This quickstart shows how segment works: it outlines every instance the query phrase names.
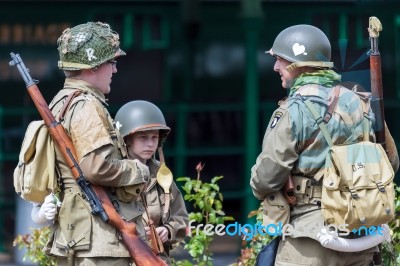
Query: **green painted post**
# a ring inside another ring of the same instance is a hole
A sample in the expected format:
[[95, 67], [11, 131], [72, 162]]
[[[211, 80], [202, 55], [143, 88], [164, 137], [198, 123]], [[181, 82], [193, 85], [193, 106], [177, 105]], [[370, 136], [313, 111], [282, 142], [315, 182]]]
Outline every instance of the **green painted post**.
[[127, 50], [133, 47], [135, 39], [135, 34], [134, 17], [131, 13], [127, 13], [124, 15], [123, 24], [123, 39], [121, 43], [122, 47]]
[[[259, 33], [262, 21], [261, 6], [261, 0], [242, 0], [242, 13], [244, 25], [245, 41], [245, 54], [246, 58], [245, 69], [245, 86], [244, 90], [245, 94], [244, 100], [245, 112], [245, 151], [244, 158], [245, 160], [243, 186], [245, 188], [244, 199], [245, 204], [242, 215], [242, 220], [247, 221], [249, 212], [258, 208], [258, 202], [252, 193], [249, 182], [251, 173], [251, 168], [255, 162], [260, 145], [261, 145], [259, 135], [259, 87], [257, 57], [258, 53]], [[250, 220], [255, 222], [254, 218]]]
[[143, 19], [142, 38], [142, 46], [143, 50], [160, 49], [166, 49], [169, 45], [169, 37], [170, 33], [169, 26], [169, 21], [165, 18], [161, 16], [160, 19], [160, 33], [161, 35], [159, 40], [157, 40], [153, 39], [152, 32], [152, 24], [151, 26], [152, 19], [149, 15]]
[[186, 132], [189, 108], [188, 105], [192, 97], [193, 86], [194, 56], [198, 31], [195, 29], [199, 22], [198, 14], [199, 10], [199, 0], [181, 0], [182, 35], [184, 42], [183, 46], [185, 63], [183, 71], [184, 75], [183, 82], [183, 96], [180, 103], [176, 105], [177, 109], [176, 149], [175, 168], [177, 175], [184, 175], [188, 153], [187, 155], [187, 136]]
[[348, 39], [348, 23], [347, 14], [341, 14], [339, 18], [339, 39]]
[[186, 103], [180, 103], [176, 105], [176, 119], [177, 117], [176, 129], [174, 129], [175, 135], [175, 150], [176, 148], [175, 157], [175, 161], [174, 174], [178, 177], [186, 175], [185, 170], [187, 151], [186, 145], [187, 145], [186, 139], [187, 119], [187, 115], [188, 109]]
[[357, 17], [355, 23], [355, 28], [361, 30], [356, 30], [356, 45], [357, 49], [364, 49], [365, 47], [365, 42], [366, 40], [363, 33], [365, 33], [360, 29], [363, 29], [363, 23], [364, 17]]
[[165, 102], [170, 102], [172, 99], [172, 92], [173, 94], [172, 85], [172, 70], [168, 60], [164, 60], [164, 62], [163, 69], [164, 69], [163, 73], [163, 77], [162, 96], [162, 101]]

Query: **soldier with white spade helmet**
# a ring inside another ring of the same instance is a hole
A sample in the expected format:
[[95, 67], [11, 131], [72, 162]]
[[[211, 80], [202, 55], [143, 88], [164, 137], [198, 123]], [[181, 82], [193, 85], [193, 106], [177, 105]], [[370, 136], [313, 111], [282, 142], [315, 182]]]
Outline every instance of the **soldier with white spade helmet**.
[[[294, 229], [279, 241], [274, 265], [311, 265], [315, 266], [354, 265], [371, 265], [373, 254], [379, 251], [376, 245], [359, 250], [348, 252], [335, 250], [335, 244], [327, 248], [320, 244], [326, 240], [318, 238], [320, 226], [325, 224], [321, 209], [321, 169], [324, 168], [329, 146], [314, 117], [304, 102], [307, 98], [312, 102], [316, 113], [321, 115], [333, 142], [337, 144], [344, 143], [351, 135], [353, 130], [364, 122], [364, 115], [372, 122], [374, 117], [371, 108], [364, 113], [363, 105], [368, 99], [340, 85], [341, 76], [334, 71], [331, 59], [331, 45], [326, 35], [318, 28], [311, 25], [302, 24], [289, 27], [280, 32], [276, 38], [271, 49], [266, 52], [275, 58], [273, 70], [279, 74], [283, 88], [288, 91], [288, 97], [279, 102], [279, 106], [273, 113], [264, 135], [262, 150], [251, 170], [250, 184], [255, 197], [264, 202], [264, 210], [265, 220], [274, 223], [289, 223]], [[289, 206], [281, 193], [290, 176], [294, 177], [294, 194], [298, 203]], [[386, 143], [393, 149], [388, 151], [388, 156], [395, 172], [398, 168], [398, 157], [393, 138], [387, 133]], [[366, 134], [374, 140], [373, 130], [371, 126]]]

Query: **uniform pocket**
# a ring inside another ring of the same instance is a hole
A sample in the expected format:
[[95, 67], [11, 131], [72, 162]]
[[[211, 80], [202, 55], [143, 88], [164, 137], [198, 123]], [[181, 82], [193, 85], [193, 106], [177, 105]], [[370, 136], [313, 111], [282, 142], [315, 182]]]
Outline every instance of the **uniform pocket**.
[[92, 228], [92, 216], [89, 204], [78, 194], [73, 192], [71, 193], [66, 193], [61, 207], [59, 213], [59, 227], [55, 235], [57, 247], [61, 248], [77, 250], [89, 250], [90, 248]]
[[263, 204], [263, 223], [266, 227], [270, 224], [278, 224], [280, 221], [283, 225], [289, 223], [290, 213], [289, 205], [287, 202], [281, 191], [275, 192], [270, 194], [264, 199]]

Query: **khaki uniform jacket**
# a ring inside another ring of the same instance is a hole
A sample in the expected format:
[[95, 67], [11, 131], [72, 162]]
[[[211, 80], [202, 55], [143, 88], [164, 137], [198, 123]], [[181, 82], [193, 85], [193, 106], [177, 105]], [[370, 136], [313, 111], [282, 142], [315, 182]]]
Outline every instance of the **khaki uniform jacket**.
[[[150, 174], [151, 178], [145, 191], [148, 210], [150, 216], [154, 223], [155, 227], [164, 226], [169, 230], [169, 237], [168, 242], [164, 243], [164, 247], [167, 252], [161, 256], [167, 263], [171, 263], [167, 255], [172, 248], [172, 244], [182, 241], [186, 235], [186, 229], [188, 225], [188, 215], [182, 195], [175, 183], [173, 181], [170, 190], [170, 207], [168, 213], [163, 214], [165, 203], [164, 195], [165, 195], [163, 188], [157, 183], [156, 176], [160, 163], [153, 159], [148, 161], [148, 165], [150, 170]], [[148, 218], [145, 212], [143, 216], [144, 223], [147, 223]]]
[[[54, 98], [50, 105], [54, 115], [57, 119], [66, 98], [70, 93], [76, 90], [81, 90], [82, 94], [76, 97], [72, 102], [61, 123], [71, 138], [78, 157], [79, 164], [87, 180], [91, 183], [105, 187], [121, 216], [126, 220], [135, 222], [140, 236], [145, 240], [144, 229], [141, 218], [144, 209], [141, 203], [136, 200], [129, 200], [117, 198], [118, 190], [128, 187], [133, 188], [136, 198], [140, 193], [142, 187], [149, 177], [148, 168], [136, 160], [123, 159], [127, 156], [126, 147], [120, 134], [115, 128], [107, 110], [104, 95], [90, 84], [84, 81], [67, 78], [63, 88]], [[56, 256], [68, 256], [72, 254], [77, 257], [130, 257], [115, 228], [103, 222], [99, 216], [92, 216], [90, 206], [83, 196], [62, 157], [57, 150], [57, 165], [60, 175], [62, 205], [56, 218], [53, 228], [53, 234], [49, 240], [47, 252]]]
[[[281, 190], [288, 179], [289, 174], [306, 177], [312, 179], [320, 169], [324, 167], [325, 160], [329, 147], [321, 131], [315, 135], [319, 128], [311, 113], [302, 101], [301, 97], [310, 99], [323, 118], [333, 97], [331, 89], [317, 85], [306, 85], [299, 88], [295, 95], [282, 102], [279, 107], [273, 114], [266, 130], [262, 146], [262, 151], [257, 158], [256, 163], [252, 168], [250, 184], [255, 197], [262, 200], [269, 194]], [[361, 101], [370, 101], [366, 98], [362, 99], [351, 90], [341, 87], [338, 103], [327, 126], [333, 141], [336, 144], [344, 143], [351, 135], [355, 128], [360, 125], [364, 117]], [[321, 208], [315, 204], [297, 204], [291, 211], [291, 223], [295, 220], [300, 227], [302, 223], [306, 224], [312, 221], [323, 222], [322, 211], [312, 212]], [[395, 171], [397, 171], [399, 163], [396, 147], [392, 145], [393, 149], [389, 157]], [[375, 120], [374, 115], [370, 109], [368, 116], [373, 124]], [[394, 143], [391, 136], [387, 134], [387, 141]], [[375, 138], [371, 126], [370, 137]]]

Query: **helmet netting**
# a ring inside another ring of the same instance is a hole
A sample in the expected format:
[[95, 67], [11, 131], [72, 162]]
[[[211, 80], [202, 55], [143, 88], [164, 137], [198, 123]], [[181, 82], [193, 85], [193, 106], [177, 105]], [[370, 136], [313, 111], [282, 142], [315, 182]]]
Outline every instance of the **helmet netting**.
[[[58, 40], [60, 60], [65, 63], [76, 63], [88, 65], [91, 67], [95, 67], [115, 57], [119, 49], [119, 36], [116, 32], [112, 30], [108, 24], [99, 22], [87, 22], [89, 23], [79, 25], [71, 29], [66, 29], [62, 34]], [[69, 67], [60, 67], [64, 69], [74, 70]]]

